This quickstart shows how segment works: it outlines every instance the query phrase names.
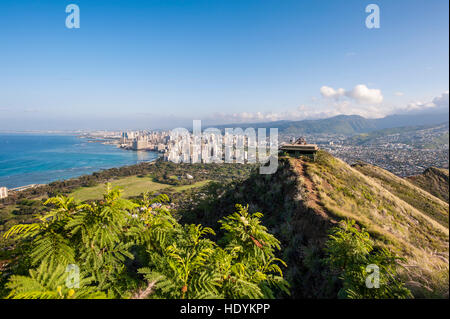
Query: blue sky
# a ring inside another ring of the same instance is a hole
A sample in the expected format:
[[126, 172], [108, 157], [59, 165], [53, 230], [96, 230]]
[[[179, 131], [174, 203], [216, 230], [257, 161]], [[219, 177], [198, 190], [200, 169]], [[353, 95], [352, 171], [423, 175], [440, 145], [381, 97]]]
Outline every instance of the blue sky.
[[[23, 1], [1, 0], [0, 8], [0, 129], [149, 128], [179, 126], [198, 118], [213, 123], [268, 120], [313, 118], [342, 114], [357, 114], [372, 117], [436, 106], [448, 106], [449, 69], [449, 3], [443, 0], [413, 1], [363, 1], [341, 0], [328, 1], [272, 0], [224, 0], [94, 1], [90, 0], [66, 1]], [[365, 6], [374, 2], [380, 6], [380, 29], [367, 29]], [[65, 7], [72, 3], [79, 5], [81, 25], [80, 29], [67, 29]]]

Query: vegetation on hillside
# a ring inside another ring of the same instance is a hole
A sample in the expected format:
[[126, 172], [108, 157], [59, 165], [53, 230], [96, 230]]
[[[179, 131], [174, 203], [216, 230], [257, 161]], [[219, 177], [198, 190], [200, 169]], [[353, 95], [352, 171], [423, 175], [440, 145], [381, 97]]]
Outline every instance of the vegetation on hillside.
[[427, 192], [415, 186], [406, 179], [401, 178], [381, 168], [368, 164], [356, 164], [353, 167], [365, 175], [375, 180], [384, 188], [420, 211], [433, 219], [445, 227], [448, 227], [449, 221], [449, 205], [436, 197], [432, 196]]
[[[194, 183], [183, 185], [174, 186], [166, 184], [155, 182], [152, 180], [151, 176], [133, 176], [117, 179], [111, 182], [111, 186], [123, 189], [123, 198], [130, 198], [139, 196], [144, 192], [162, 192], [166, 193], [179, 192], [192, 188], [196, 188], [201, 187], [211, 181], [209, 180], [202, 180]], [[67, 196], [71, 196], [80, 201], [102, 199], [105, 188], [103, 184], [95, 186], [78, 188]]]
[[[189, 187], [182, 191], [170, 193], [171, 199], [170, 206], [165, 195], [135, 196], [125, 199], [108, 192], [113, 198], [66, 205], [70, 213], [53, 226], [51, 234], [61, 234], [70, 249], [64, 258], [87, 263], [80, 271], [86, 290], [72, 291], [61, 286], [60, 270], [48, 260], [33, 260], [39, 256], [39, 248], [33, 254], [34, 245], [39, 239], [39, 234], [31, 232], [27, 235], [9, 236], [21, 227], [10, 223], [6, 229], [12, 229], [4, 243], [5, 257], [14, 276], [3, 276], [4, 294], [23, 289], [21, 281], [40, 280], [50, 268], [55, 275], [53, 284], [39, 283], [46, 294], [62, 297], [184, 298], [217, 297], [221, 298], [250, 297], [286, 297], [288, 281], [290, 297], [296, 298], [394, 298], [413, 297], [448, 297], [448, 226], [443, 220], [448, 217], [448, 205], [409, 183], [381, 169], [369, 170], [365, 174], [320, 150], [315, 162], [308, 159], [280, 158], [277, 173], [270, 175], [261, 175], [249, 166], [246, 170], [248, 177], [211, 181], [198, 188], [191, 188], [196, 183], [169, 187]], [[82, 226], [86, 223], [95, 229], [96, 217], [91, 220], [87, 216], [101, 216], [101, 211], [127, 211], [118, 222], [123, 231], [109, 230], [110, 234], [118, 233], [110, 248], [107, 236], [89, 234]], [[177, 264], [184, 265], [196, 246], [196, 252], [214, 263], [192, 265], [189, 276], [176, 270]], [[368, 263], [376, 264], [380, 271], [380, 288], [367, 290], [363, 279], [371, 274], [366, 268]], [[7, 212], [19, 218], [21, 207], [28, 214], [41, 205], [33, 201], [15, 202]], [[36, 211], [39, 216], [63, 216], [60, 203], [54, 200]], [[122, 268], [109, 267], [108, 279], [103, 278], [97, 265], [106, 265], [107, 261]], [[189, 169], [189, 165], [181, 171], [159, 175], [175, 180]], [[106, 250], [99, 248], [89, 255], [90, 245], [94, 239], [101, 241]], [[267, 235], [255, 236], [249, 229], [258, 229]], [[102, 288], [99, 295], [91, 295], [93, 286]], [[15, 247], [8, 239], [22, 237]], [[235, 206], [235, 203], [249, 203], [248, 207]], [[245, 251], [244, 255], [233, 248], [239, 246]], [[264, 215], [248, 213], [251, 211], [264, 211]], [[271, 269], [262, 277], [261, 269]], [[226, 272], [230, 277], [215, 276]], [[271, 258], [273, 263], [261, 268]], [[103, 256], [101, 262], [97, 261], [97, 254]], [[283, 280], [277, 268], [283, 269]], [[246, 284], [233, 291], [235, 285]], [[132, 244], [123, 247], [118, 242]], [[150, 178], [143, 175], [134, 179]], [[236, 214], [228, 215], [237, 208]], [[438, 205], [431, 209], [427, 205]], [[128, 209], [120, 205], [131, 205]], [[201, 243], [201, 247], [192, 243]]]
[[[252, 165], [232, 164], [176, 164], [159, 160], [154, 162], [114, 168], [67, 180], [53, 182], [49, 184], [19, 192], [10, 192], [9, 197], [0, 200], [0, 235], [15, 224], [24, 223], [33, 223], [36, 215], [49, 210], [44, 204], [49, 197], [60, 195], [71, 196], [80, 201], [101, 199], [105, 190], [104, 183], [109, 182], [115, 186], [123, 187], [124, 191], [123, 196], [131, 198], [136, 197], [147, 191], [163, 192], [170, 195], [173, 201], [177, 201], [192, 188], [201, 187], [210, 181], [214, 181], [224, 184], [244, 179], [248, 177], [253, 167]], [[0, 241], [0, 262], [8, 257], [8, 253], [3, 248], [11, 246], [15, 240]]]
[[412, 176], [407, 178], [412, 183], [440, 199], [448, 203], [449, 203], [449, 170], [435, 167], [430, 167], [421, 174], [416, 176]]
[[[363, 174], [324, 151], [319, 151], [316, 161], [288, 158], [280, 159], [277, 172], [272, 175], [260, 175], [256, 172], [243, 182], [232, 184], [227, 188], [211, 186], [202, 191], [202, 196], [194, 196], [188, 204], [179, 213], [184, 222], [200, 221], [204, 224], [214, 228], [214, 218], [226, 215], [235, 202], [247, 202], [251, 210], [265, 211], [264, 223], [281, 242], [283, 249], [281, 258], [287, 261], [286, 279], [291, 283], [291, 293], [294, 298], [334, 298], [342, 288], [342, 280], [336, 278], [329, 280], [332, 269], [321, 262], [325, 257], [324, 250], [328, 231], [342, 220], [354, 220], [359, 228], [365, 228], [372, 238], [375, 251], [386, 249], [397, 254], [401, 258], [400, 263], [406, 267], [399, 269], [401, 279], [416, 297], [448, 297], [448, 248], [449, 240], [448, 225], [441, 224], [420, 210], [420, 206], [415, 207], [415, 202], [408, 203], [381, 185], [379, 181]], [[432, 196], [424, 192], [424, 196], [430, 201]]]
[[[341, 161], [325, 152], [320, 152], [315, 163], [304, 163], [306, 174], [303, 179], [310, 179], [313, 183], [318, 195], [320, 203], [331, 218], [344, 219], [353, 219], [373, 237], [376, 246], [394, 251], [398, 251], [401, 257], [405, 258], [405, 268], [400, 272], [408, 286], [417, 297], [448, 296], [448, 272], [449, 234], [448, 225], [443, 225], [421, 211], [419, 207], [414, 207], [383, 186], [377, 179], [366, 176]], [[448, 209], [446, 213], [448, 219]]]
[[18, 236], [20, 240], [2, 276], [2, 296], [9, 298], [131, 298], [139, 299], [150, 298], [272, 298], [281, 293], [288, 293], [288, 284], [283, 278], [282, 268], [286, 264], [280, 259], [275, 257], [275, 252], [280, 249], [280, 242], [260, 223], [261, 213], [250, 213], [247, 207], [236, 205], [236, 212], [218, 221], [224, 234], [217, 242], [213, 241], [214, 231], [199, 224], [179, 224], [165, 204], [168, 200], [167, 195], [150, 196], [146, 193], [142, 198], [132, 201], [121, 198], [119, 189], [108, 189], [103, 200], [78, 204], [74, 199], [61, 196], [51, 198], [46, 202], [55, 208], [39, 217], [39, 222], [12, 226], [3, 237]]
[[327, 255], [324, 261], [329, 265], [331, 270], [342, 280], [343, 286], [338, 293], [338, 297], [342, 298], [361, 299], [398, 299], [411, 298], [412, 294], [404, 285], [397, 274], [397, 270], [400, 266], [398, 261], [404, 261], [386, 249], [374, 249], [373, 242], [367, 232], [356, 227], [355, 221], [343, 221], [339, 227], [333, 227], [330, 232], [329, 239], [326, 243], [325, 251]]
[[[200, 181], [209, 180], [214, 180], [222, 182], [228, 182], [234, 180], [240, 180], [245, 179], [248, 175], [255, 165], [246, 165], [229, 163], [223, 164], [189, 164], [183, 163], [177, 164], [160, 160], [153, 162], [146, 162], [134, 165], [108, 169], [88, 175], [84, 175], [77, 178], [53, 182], [48, 184], [18, 192], [11, 192], [7, 198], [0, 200], [0, 210], [6, 206], [15, 204], [22, 199], [34, 199], [44, 197], [50, 197], [58, 195], [66, 195], [81, 187], [90, 187], [99, 185], [126, 177], [136, 176], [149, 178], [151, 181], [163, 184], [175, 186], [180, 185], [190, 185]], [[192, 176], [192, 179], [188, 178], [188, 174]]]

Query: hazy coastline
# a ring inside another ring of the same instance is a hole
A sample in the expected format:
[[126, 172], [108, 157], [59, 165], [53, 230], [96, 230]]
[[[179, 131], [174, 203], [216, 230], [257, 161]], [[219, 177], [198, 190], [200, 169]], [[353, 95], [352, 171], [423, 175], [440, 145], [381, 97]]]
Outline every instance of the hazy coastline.
[[144, 162], [151, 162], [158, 158], [158, 153], [149, 151], [134, 151], [121, 149], [114, 145], [105, 143], [91, 142], [81, 139], [79, 135], [69, 134], [65, 135], [53, 134], [35, 134], [1, 133], [0, 138], [0, 186], [11, 188], [23, 187], [34, 184], [46, 184], [56, 181], [69, 179], [91, 174], [106, 169], [132, 165]]

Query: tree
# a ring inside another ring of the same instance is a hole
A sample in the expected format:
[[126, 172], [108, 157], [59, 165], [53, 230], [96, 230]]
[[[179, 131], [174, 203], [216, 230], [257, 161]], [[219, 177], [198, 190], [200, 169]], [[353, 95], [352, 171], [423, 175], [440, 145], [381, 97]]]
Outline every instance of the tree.
[[28, 276], [12, 275], [6, 287], [12, 290], [7, 298], [20, 299], [102, 299], [107, 298], [106, 294], [89, 285], [93, 280], [93, 278], [87, 278], [82, 276], [77, 283], [77, 288], [69, 288], [66, 283], [67, 277], [66, 268], [53, 262], [45, 262], [41, 263], [37, 269], [31, 269]]
[[[14, 236], [25, 243], [31, 258], [29, 274], [14, 274], [8, 278], [6, 286], [9, 290], [8, 298], [225, 298], [273, 298], [278, 290], [289, 292], [280, 267], [286, 263], [275, 257], [275, 251], [280, 249], [279, 241], [260, 224], [261, 213], [250, 214], [247, 208], [237, 204], [237, 212], [220, 221], [225, 234], [220, 245], [213, 240], [214, 231], [210, 228], [194, 224], [180, 225], [166, 204], [170, 199], [164, 194], [156, 196], [147, 192], [140, 198], [133, 201], [121, 198], [121, 191], [108, 186], [103, 200], [86, 203], [77, 203], [74, 199], [61, 196], [50, 198], [45, 204], [53, 206], [52, 210], [39, 218], [39, 223], [14, 225], [3, 237], [7, 238]], [[68, 287], [65, 283], [67, 276], [66, 269], [74, 265], [80, 270], [77, 287]]]

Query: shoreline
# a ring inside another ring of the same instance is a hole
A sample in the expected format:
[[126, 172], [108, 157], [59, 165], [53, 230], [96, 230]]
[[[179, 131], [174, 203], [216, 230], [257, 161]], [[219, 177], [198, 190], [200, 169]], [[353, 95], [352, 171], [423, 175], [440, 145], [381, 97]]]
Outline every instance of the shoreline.
[[[100, 148], [93, 146], [88, 149], [88, 153], [92, 152], [92, 155], [84, 156], [85, 149], [72, 146], [70, 142], [62, 144], [68, 150], [57, 151], [61, 153], [61, 159], [58, 152], [55, 157], [46, 155], [45, 151], [52, 151], [54, 145], [46, 146], [30, 154], [30, 158], [22, 158], [20, 150], [27, 148], [26, 144], [20, 144], [8, 151], [5, 150], [6, 159], [6, 163], [3, 167], [5, 175], [0, 176], [0, 187], [6, 187], [9, 192], [15, 193], [61, 181], [66, 181], [79, 178], [83, 176], [88, 176], [105, 170], [135, 165], [142, 163], [149, 163], [154, 162], [161, 157], [158, 152], [150, 150], [140, 151], [128, 150], [118, 147], [116, 143], [111, 143], [104, 139], [98, 139], [90, 141], [84, 138], [79, 134], [46, 134], [42, 136], [70, 136], [80, 141], [85, 141], [92, 145], [98, 144]], [[102, 156], [103, 149], [111, 149], [116, 156], [109, 160], [109, 157]], [[74, 155], [69, 162], [64, 160], [68, 157], [65, 154], [74, 150]], [[142, 155], [123, 155], [127, 153], [139, 153]], [[27, 165], [36, 166], [28, 170]], [[25, 143], [29, 143], [28, 139], [24, 139]], [[78, 166], [80, 161], [86, 162]], [[13, 154], [9, 157], [7, 152]], [[15, 140], [11, 140], [11, 144]], [[22, 165], [25, 169], [21, 169]], [[13, 155], [17, 152], [18, 155]], [[35, 136], [38, 134], [31, 134]], [[142, 153], [148, 153], [148, 155]]]
[[[80, 178], [84, 176], [90, 176], [96, 173], [100, 173], [100, 172], [112, 169], [118, 169], [131, 166], [139, 165], [144, 163], [149, 164], [153, 164], [158, 160], [160, 159], [159, 155], [158, 157], [152, 160], [147, 161], [143, 161], [138, 163], [127, 165], [116, 166], [108, 168], [101, 169], [93, 172], [89, 174], [84, 174], [77, 176], [65, 179], [57, 179], [50, 182], [44, 183], [34, 183], [20, 186], [12, 188], [9, 188], [5, 186], [0, 185], [0, 187], [6, 187], [8, 192], [19, 192], [31, 189], [50, 185], [51, 184], [57, 182], [63, 182], [73, 180]], [[154, 151], [150, 151], [148, 152], [152, 152]]]

